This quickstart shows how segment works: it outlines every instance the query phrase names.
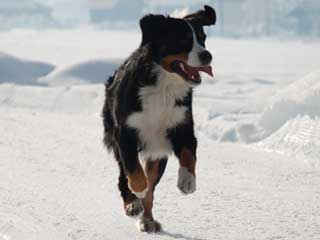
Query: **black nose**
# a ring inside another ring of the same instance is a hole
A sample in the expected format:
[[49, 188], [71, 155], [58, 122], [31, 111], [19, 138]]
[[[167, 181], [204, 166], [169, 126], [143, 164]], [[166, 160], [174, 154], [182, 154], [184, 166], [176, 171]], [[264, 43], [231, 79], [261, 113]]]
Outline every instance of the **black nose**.
[[210, 52], [208, 51], [203, 51], [199, 53], [199, 58], [202, 63], [202, 64], [206, 65], [210, 63], [212, 59], [212, 56]]

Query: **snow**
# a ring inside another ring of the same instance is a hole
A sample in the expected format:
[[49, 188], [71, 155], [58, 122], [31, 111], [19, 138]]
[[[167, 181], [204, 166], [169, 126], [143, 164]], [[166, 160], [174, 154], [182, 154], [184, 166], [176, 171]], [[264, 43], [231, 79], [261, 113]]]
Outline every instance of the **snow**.
[[41, 62], [23, 60], [13, 56], [0, 52], [0, 83], [11, 82], [18, 84], [38, 85], [37, 81], [36, 81], [39, 77], [44, 76], [51, 72], [54, 68], [53, 65]]
[[27, 86], [17, 87], [16, 85], [8, 84], [3, 84], [0, 88], [0, 103], [3, 108], [25, 108], [30, 110], [43, 111], [43, 110], [55, 112], [80, 113], [78, 112], [87, 113], [96, 113], [100, 111], [99, 107], [103, 104], [104, 90], [103, 85], [85, 85], [84, 87], [78, 86], [54, 87], [55, 88], [41, 87], [35, 87]]
[[[320, 179], [319, 168], [320, 150], [319, 71], [313, 71], [320, 68], [318, 61], [320, 49], [320, 42], [237, 39], [209, 38], [207, 46], [214, 54], [215, 79], [204, 78], [202, 85], [195, 90], [194, 108], [195, 128], [199, 141], [197, 175], [197, 192], [187, 196], [181, 194], [177, 187], [178, 161], [171, 156], [166, 172], [156, 191], [154, 213], [156, 220], [162, 223], [164, 232], [150, 235], [138, 232], [136, 220], [124, 216], [120, 195], [117, 189], [117, 164], [103, 146], [101, 113], [104, 96], [104, 87], [102, 83], [119, 63], [119, 59], [123, 59], [139, 44], [140, 36], [135, 33], [99, 32], [84, 30], [38, 32], [18, 30], [1, 34], [0, 51], [11, 55], [1, 55], [1, 59], [14, 59], [14, 75], [0, 84], [0, 240], [71, 239], [83, 240], [92, 239], [231, 239], [302, 239], [315, 240], [320, 239]], [[31, 74], [33, 67], [50, 66], [46, 73]], [[17, 67], [19, 62], [28, 63], [26, 68]], [[0, 60], [0, 70], [10, 68], [1, 68], [8, 60]], [[22, 36], [25, 41], [15, 45]], [[82, 36], [92, 36], [91, 40]]]
[[91, 60], [102, 59], [121, 59], [126, 57], [133, 51], [135, 47], [139, 45], [141, 38], [139, 33], [133, 32], [109, 31], [96, 31], [90, 28], [83, 28], [85, 29], [65, 30], [54, 30], [40, 31], [15, 29], [8, 32], [0, 32], [0, 38], [1, 40], [0, 47], [3, 51], [22, 58], [31, 59], [37, 61], [42, 61], [49, 62], [57, 66], [66, 66]]
[[[319, 104], [320, 100], [320, 71], [316, 71], [297, 81], [294, 82], [286, 88], [282, 89], [272, 100], [271, 104], [267, 107], [262, 116], [260, 120], [260, 125], [270, 132], [277, 130], [286, 121], [299, 115], [308, 115], [312, 117], [320, 116], [320, 108]], [[278, 116], [275, 119], [274, 116]]]
[[39, 79], [38, 81], [41, 83], [46, 83], [47, 85], [54, 86], [68, 85], [69, 86], [82, 84], [95, 83], [105, 83], [107, 79], [107, 76], [111, 76], [119, 65], [121, 61], [117, 60], [110, 60], [106, 59], [104, 60], [92, 60], [83, 62], [69, 66], [59, 68], [49, 74], [49, 75]]
[[320, 78], [320, 71], [316, 71], [295, 82], [283, 90], [272, 100], [273, 102], [264, 112], [259, 122], [261, 127], [264, 129], [264, 136], [270, 136], [258, 144], [264, 148], [276, 150], [291, 155], [304, 155], [311, 159], [312, 164], [320, 165], [319, 159], [320, 155]]

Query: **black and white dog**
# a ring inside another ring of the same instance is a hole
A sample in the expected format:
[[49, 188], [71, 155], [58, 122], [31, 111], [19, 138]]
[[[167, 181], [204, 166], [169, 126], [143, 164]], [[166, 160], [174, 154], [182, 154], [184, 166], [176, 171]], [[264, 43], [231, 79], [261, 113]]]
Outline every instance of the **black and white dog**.
[[152, 211], [153, 201], [153, 193], [157, 184], [160, 180], [166, 167], [168, 155], [174, 153], [179, 160], [180, 166], [178, 173], [178, 188], [185, 194], [194, 192], [196, 188], [195, 172], [197, 140], [194, 134], [194, 125], [192, 111], [192, 88], [201, 83], [200, 70], [212, 76], [212, 70], [210, 66], [212, 57], [205, 47], [206, 36], [202, 27], [215, 24], [216, 18], [215, 10], [208, 6], [204, 6], [204, 10], [200, 10], [181, 19], [162, 15], [146, 15], [139, 21], [142, 32], [142, 41], [140, 46], [119, 68], [106, 84], [106, 97], [103, 110], [104, 136], [104, 142], [108, 149], [113, 151], [120, 167], [119, 186], [124, 203], [125, 213], [130, 216], [136, 216], [143, 212], [140, 221], [140, 230], [148, 232], [155, 232], [161, 229], [160, 224], [153, 219]]

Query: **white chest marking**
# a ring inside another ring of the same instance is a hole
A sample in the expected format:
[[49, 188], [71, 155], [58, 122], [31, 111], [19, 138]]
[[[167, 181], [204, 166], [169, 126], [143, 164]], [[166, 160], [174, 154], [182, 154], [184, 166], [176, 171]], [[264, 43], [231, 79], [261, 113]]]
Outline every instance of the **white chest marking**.
[[189, 86], [178, 75], [169, 73], [161, 68], [159, 72], [157, 85], [142, 88], [139, 93], [142, 104], [142, 112], [137, 112], [129, 116], [127, 120], [127, 125], [138, 130], [140, 140], [143, 145], [143, 150], [140, 154], [146, 159], [151, 160], [156, 160], [172, 153], [172, 148], [167, 136], [167, 130], [173, 128], [182, 123], [185, 119], [185, 115], [187, 108], [183, 106], [176, 106], [175, 103], [177, 99], [183, 99], [187, 94], [189, 90]]

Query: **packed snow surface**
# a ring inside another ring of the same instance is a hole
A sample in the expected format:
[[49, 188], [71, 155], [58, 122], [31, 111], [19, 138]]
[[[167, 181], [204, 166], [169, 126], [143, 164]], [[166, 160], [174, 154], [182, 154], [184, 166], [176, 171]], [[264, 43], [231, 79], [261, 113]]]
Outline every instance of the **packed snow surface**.
[[[204, 78], [201, 86], [195, 89], [194, 107], [195, 127], [199, 142], [197, 172], [197, 192], [188, 196], [181, 195], [176, 186], [177, 180], [178, 162], [174, 157], [170, 158], [166, 172], [155, 193], [154, 217], [162, 223], [164, 231], [159, 234], [148, 235], [137, 231], [136, 220], [124, 216], [120, 195], [117, 189], [118, 169], [112, 155], [105, 150], [102, 143], [103, 132], [101, 115], [104, 93], [103, 79], [107, 79], [121, 59], [125, 58], [139, 44], [140, 35], [135, 33], [97, 32], [90, 30], [39, 32], [18, 30], [1, 34], [0, 51], [6, 52], [0, 60], [0, 79], [4, 63], [14, 55], [14, 67], [21, 61], [31, 63], [27, 68], [15, 68], [10, 78], [0, 83], [0, 240], [27, 240], [50, 239], [54, 240], [123, 239], [177, 239], [196, 240], [247, 239], [320, 240], [320, 182], [319, 161], [320, 157], [319, 92], [320, 87], [319, 68], [320, 42], [310, 42], [266, 39], [256, 40], [208, 39], [207, 46], [214, 54], [215, 79]], [[42, 71], [48, 65], [47, 71], [31, 75], [35, 60]]]

